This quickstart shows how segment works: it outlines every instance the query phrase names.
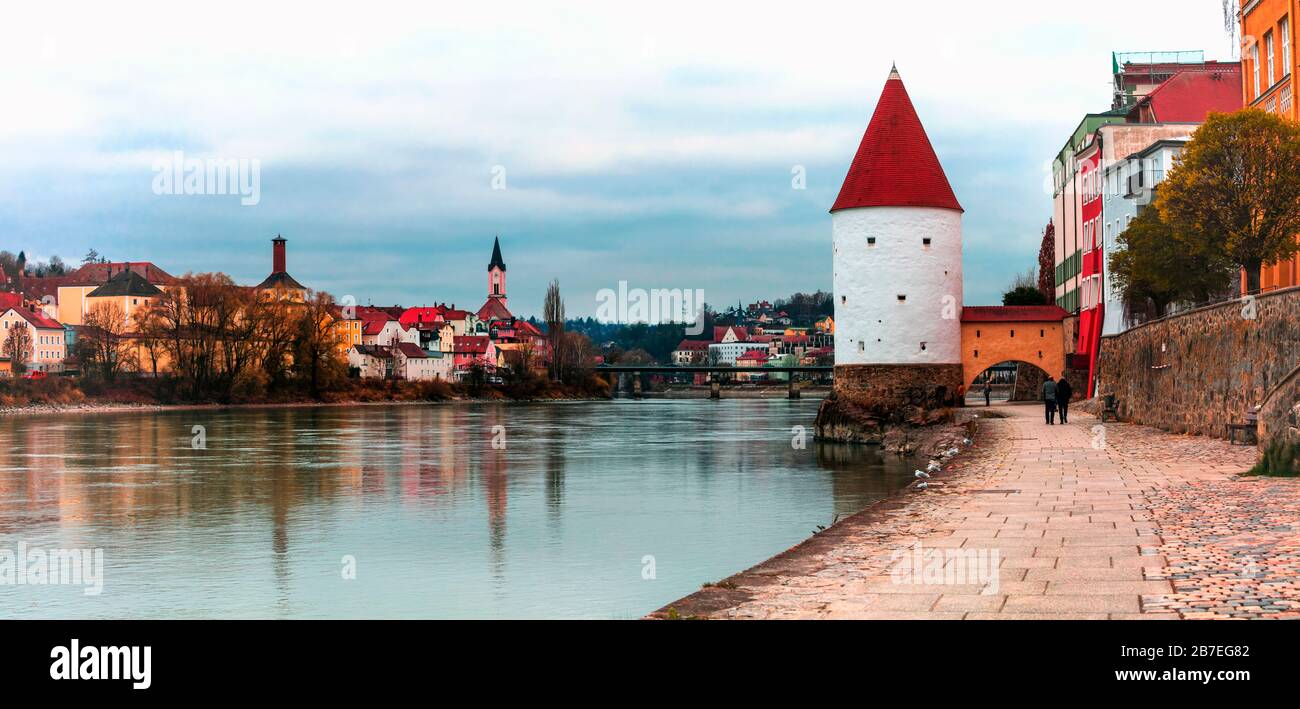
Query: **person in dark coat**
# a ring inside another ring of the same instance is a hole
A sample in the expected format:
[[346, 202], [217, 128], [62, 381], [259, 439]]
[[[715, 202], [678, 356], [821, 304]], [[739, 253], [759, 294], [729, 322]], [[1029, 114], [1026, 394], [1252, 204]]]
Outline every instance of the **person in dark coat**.
[[1045, 417], [1047, 425], [1053, 425], [1054, 421], [1056, 406], [1056, 383], [1049, 375], [1043, 385], [1043, 400], [1045, 404]]
[[990, 406], [991, 389], [992, 389], [990, 381], [986, 378], [982, 389], [985, 400], [986, 406]]
[[1056, 385], [1055, 396], [1061, 424], [1066, 424], [1068, 421], [1068, 407], [1072, 394], [1072, 388], [1063, 373]]

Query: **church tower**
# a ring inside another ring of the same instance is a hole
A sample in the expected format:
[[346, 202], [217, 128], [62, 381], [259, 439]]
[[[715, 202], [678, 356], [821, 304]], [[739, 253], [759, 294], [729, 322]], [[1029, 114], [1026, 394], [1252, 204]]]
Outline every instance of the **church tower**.
[[494, 237], [494, 245], [491, 259], [488, 265], [488, 296], [489, 302], [496, 299], [503, 308], [507, 305], [506, 290], [506, 266], [502, 258], [499, 241], [499, 237]]
[[[852, 402], [853, 412], [869, 412], [874, 422], [927, 419], [932, 411], [957, 404], [963, 382], [961, 360], [962, 256], [962, 211], [895, 67], [890, 74], [832, 210], [833, 276], [835, 335], [835, 397]], [[818, 427], [828, 413], [824, 404]]]

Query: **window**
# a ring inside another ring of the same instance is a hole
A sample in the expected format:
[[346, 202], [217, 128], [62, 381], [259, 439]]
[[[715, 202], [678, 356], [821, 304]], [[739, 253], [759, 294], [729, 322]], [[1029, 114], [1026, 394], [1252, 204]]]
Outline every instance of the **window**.
[[928, 237], [924, 238], [923, 239], [923, 245], [927, 247], [931, 245], [932, 240]]
[[925, 351], [926, 349], [926, 342], [922, 341], [920, 344], [920, 350]]
[[1292, 59], [1289, 21], [1289, 17], [1283, 17], [1279, 24], [1279, 33], [1281, 37], [1282, 59], [1282, 77], [1290, 76], [1291, 71]]
[[868, 237], [867, 240], [868, 245], [871, 246], [875, 245], [876, 241], [876, 237]]
[[1256, 99], [1260, 96], [1261, 92], [1259, 53], [1259, 44], [1254, 44], [1251, 49], [1251, 58], [1253, 79], [1254, 95]]
[[904, 302], [906, 299], [906, 295], [904, 294], [899, 294], [896, 299], [900, 302]]
[[1272, 86], [1276, 82], [1274, 43], [1274, 38], [1272, 32], [1268, 32], [1264, 37], [1267, 66], [1267, 72], [1268, 86]]
[[865, 342], [863, 341], [859, 341], [858, 344], [858, 348], [859, 352], [864, 352], [865, 350]]
[[978, 358], [979, 354], [979, 352], [977, 348], [976, 350], [974, 350], [973, 356], [974, 358]]
[[1013, 338], [1015, 337], [1015, 333], [1014, 329], [1011, 329], [1010, 332], [1010, 337]]

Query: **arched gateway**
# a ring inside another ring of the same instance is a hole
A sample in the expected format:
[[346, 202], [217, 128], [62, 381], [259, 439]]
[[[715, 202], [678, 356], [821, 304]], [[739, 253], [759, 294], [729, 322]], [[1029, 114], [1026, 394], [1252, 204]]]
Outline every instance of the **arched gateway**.
[[1060, 377], [1066, 366], [1066, 337], [1062, 322], [1069, 314], [1057, 305], [1044, 306], [967, 306], [962, 309], [961, 326], [963, 381], [968, 388], [980, 373], [991, 366], [1008, 361], [1020, 361], [1038, 366], [1054, 378]]

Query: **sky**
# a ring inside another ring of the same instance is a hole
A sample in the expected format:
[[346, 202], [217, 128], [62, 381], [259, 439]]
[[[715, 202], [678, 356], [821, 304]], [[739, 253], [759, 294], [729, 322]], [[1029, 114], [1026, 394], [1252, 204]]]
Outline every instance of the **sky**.
[[[221, 271], [252, 285], [270, 273], [272, 236], [288, 238], [288, 271], [306, 286], [375, 305], [445, 303], [477, 307], [486, 295], [486, 269], [494, 236], [500, 234], [512, 311], [537, 316], [548, 282], [558, 278], [569, 316], [593, 315], [601, 288], [700, 288], [715, 307], [831, 287], [830, 208], [894, 61], [964, 210], [965, 303], [996, 304], [1016, 274], [1035, 266], [1042, 232], [1051, 212], [1048, 164], [1085, 112], [1110, 108], [1110, 52], [1203, 49], [1209, 59], [1234, 59], [1219, 0], [1096, 0], [1086, 6], [1038, 1], [891, 3], [874, 2], [624, 3], [389, 3], [368, 3], [19, 4], [0, 26], [0, 156], [0, 249], [78, 262], [91, 247], [112, 260], [152, 261], [171, 273]], [[257, 166], [257, 194], [188, 194], [159, 182], [179, 153], [185, 159]]]

